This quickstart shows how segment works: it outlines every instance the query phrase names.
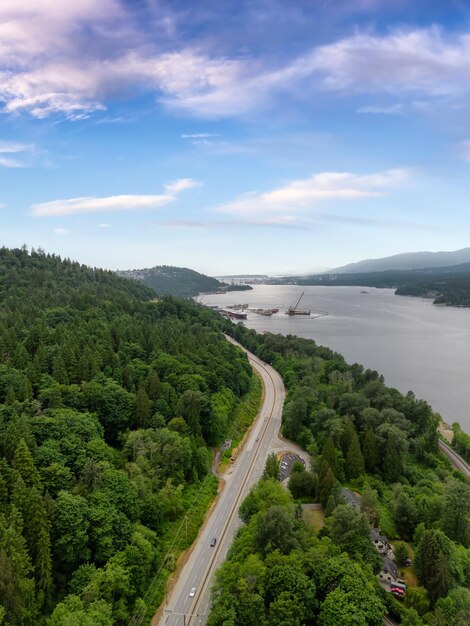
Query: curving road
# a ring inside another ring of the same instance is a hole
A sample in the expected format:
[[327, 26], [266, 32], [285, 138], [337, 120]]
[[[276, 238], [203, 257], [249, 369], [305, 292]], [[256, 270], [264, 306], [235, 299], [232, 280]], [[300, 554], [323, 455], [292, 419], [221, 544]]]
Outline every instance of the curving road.
[[[241, 522], [238, 516], [238, 508], [254, 483], [258, 482], [263, 470], [269, 452], [294, 451], [307, 462], [309, 458], [306, 452], [290, 442], [286, 441], [279, 434], [285, 390], [282, 378], [274, 369], [244, 349], [228, 336], [229, 341], [245, 351], [252, 366], [262, 378], [264, 389], [264, 396], [260, 411], [238, 457], [224, 476], [225, 486], [198, 537], [173, 589], [167, 599], [163, 611], [159, 611], [152, 620], [152, 626], [194, 626], [206, 623], [210, 608], [210, 590], [215, 572], [224, 560], [233, 538]], [[442, 452], [450, 458], [453, 465], [467, 476], [470, 476], [470, 469], [467, 463], [440, 439], [439, 446]], [[393, 624], [388, 616], [383, 623]], [[191, 588], [195, 588], [194, 596], [190, 596]], [[216, 537], [216, 543], [212, 546], [210, 541]]]
[[468, 463], [461, 457], [448, 445], [439, 438], [438, 443], [439, 449], [449, 458], [453, 466], [458, 470], [464, 474], [467, 478], [470, 477], [470, 467]]
[[[215, 571], [223, 562], [233, 538], [241, 522], [238, 516], [238, 508], [254, 483], [258, 481], [263, 471], [268, 454], [273, 450], [277, 450], [283, 442], [278, 437], [285, 394], [285, 388], [281, 377], [274, 369], [245, 350], [252, 366], [262, 378], [264, 389], [264, 396], [260, 411], [238, 457], [224, 476], [225, 486], [193, 547], [190, 555], [173, 589], [167, 599], [163, 612], [152, 620], [152, 626], [194, 626], [205, 623], [210, 609], [210, 589]], [[194, 586], [197, 590], [192, 598], [189, 594]], [[215, 546], [210, 545], [213, 537], [217, 540]], [[235, 341], [227, 337], [233, 344], [238, 345]], [[296, 447], [289, 443], [289, 449]]]

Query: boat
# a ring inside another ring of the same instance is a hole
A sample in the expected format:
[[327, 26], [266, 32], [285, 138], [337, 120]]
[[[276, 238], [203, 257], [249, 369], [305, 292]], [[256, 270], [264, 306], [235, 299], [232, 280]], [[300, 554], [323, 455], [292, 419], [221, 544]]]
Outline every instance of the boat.
[[271, 316], [272, 315], [274, 311], [271, 309], [267, 309], [257, 308], [255, 309], [248, 309], [250, 312], [255, 313], [261, 315], [267, 316]]
[[310, 310], [303, 309], [299, 309], [297, 308], [304, 294], [304, 292], [302, 292], [299, 298], [294, 306], [290, 306], [286, 312], [286, 314], [291, 316], [298, 315], [310, 316]]
[[237, 312], [233, 310], [224, 309], [220, 309], [219, 312], [223, 316], [235, 319], [247, 319], [247, 314], [245, 313]]

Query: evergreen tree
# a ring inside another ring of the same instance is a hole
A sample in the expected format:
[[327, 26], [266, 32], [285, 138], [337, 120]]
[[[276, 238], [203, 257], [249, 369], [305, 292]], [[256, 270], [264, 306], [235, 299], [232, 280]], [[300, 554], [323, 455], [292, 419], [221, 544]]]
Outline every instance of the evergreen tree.
[[31, 576], [32, 568], [25, 541], [22, 535], [23, 520], [16, 508], [12, 506], [9, 520], [0, 514], [0, 600], [5, 612], [6, 622], [12, 626], [34, 626], [36, 622], [36, 613], [34, 581]]
[[270, 479], [279, 480], [279, 464], [274, 453], [270, 453], [267, 458], [265, 466], [262, 477], [264, 479]]
[[376, 490], [371, 488], [369, 485], [365, 485], [364, 491], [362, 492], [361, 501], [361, 510], [366, 514], [367, 518], [372, 525], [377, 526], [380, 520], [379, 501], [378, 495]]
[[401, 537], [409, 541], [413, 536], [418, 519], [418, 514], [416, 506], [414, 502], [404, 491], [400, 491], [393, 507], [393, 516], [396, 527]]
[[363, 437], [362, 444], [363, 458], [364, 456], [365, 466], [368, 472], [372, 473], [376, 472], [379, 466], [379, 452], [378, 447], [377, 438], [372, 428], [368, 428], [365, 432]]
[[147, 393], [143, 387], [140, 387], [137, 393], [136, 400], [136, 423], [139, 428], [146, 428], [151, 414], [151, 402]]
[[319, 500], [324, 508], [326, 507], [329, 498], [337, 481], [335, 476], [331, 468], [326, 460], [322, 460], [320, 466], [318, 481], [318, 494]]
[[24, 483], [28, 487], [39, 486], [39, 477], [30, 451], [24, 439], [22, 437], [16, 449], [12, 464], [13, 468], [17, 470]]
[[328, 499], [326, 507], [324, 513], [325, 518], [331, 516], [336, 506], [336, 503], [333, 495], [331, 494]]
[[432, 529], [424, 532], [415, 554], [415, 568], [419, 579], [422, 585], [427, 589], [430, 599], [433, 605], [439, 598], [446, 596], [452, 584], [451, 564], [452, 550], [452, 546], [450, 541], [442, 531]]
[[445, 497], [442, 521], [442, 527], [445, 533], [453, 540], [466, 546], [470, 545], [470, 487], [461, 481], [453, 480], [446, 486]]
[[342, 463], [342, 459], [340, 459], [338, 450], [337, 450], [331, 437], [328, 437], [322, 449], [321, 462], [326, 461], [334, 474], [341, 482], [344, 478], [343, 473]]
[[364, 460], [361, 450], [358, 436], [353, 426], [351, 433], [351, 437], [349, 447], [346, 458], [346, 472], [349, 479], [356, 478], [364, 474], [365, 469]]

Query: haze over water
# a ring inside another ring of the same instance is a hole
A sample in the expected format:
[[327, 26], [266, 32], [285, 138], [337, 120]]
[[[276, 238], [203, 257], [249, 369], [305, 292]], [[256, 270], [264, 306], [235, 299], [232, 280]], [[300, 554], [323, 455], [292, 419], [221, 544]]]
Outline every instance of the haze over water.
[[[436, 306], [429, 300], [394, 295], [394, 290], [356, 287], [310, 287], [261, 285], [248, 292], [233, 292], [221, 295], [204, 296], [203, 303], [224, 306], [239, 303], [249, 303], [250, 307], [270, 308], [279, 307], [279, 313], [269, 317], [249, 313], [245, 325], [259, 332], [267, 331], [284, 334], [291, 334], [310, 339], [341, 353], [349, 363], [357, 362], [384, 375], [387, 384], [404, 392], [412, 390], [416, 396], [425, 399], [449, 424], [457, 420], [466, 432], [470, 432], [470, 309]], [[305, 294], [298, 308], [311, 309], [312, 317], [286, 316], [284, 311], [296, 302], [303, 289]], [[314, 319], [313, 315], [327, 313]]]

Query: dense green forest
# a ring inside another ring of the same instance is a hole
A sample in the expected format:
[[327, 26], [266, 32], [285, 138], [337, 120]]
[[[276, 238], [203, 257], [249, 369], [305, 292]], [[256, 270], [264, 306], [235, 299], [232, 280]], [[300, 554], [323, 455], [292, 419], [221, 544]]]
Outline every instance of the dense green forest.
[[470, 306], [470, 264], [466, 263], [461, 265], [448, 267], [416, 270], [390, 270], [378, 272], [372, 272], [337, 274], [322, 274], [305, 277], [287, 277], [280, 282], [288, 284], [311, 285], [346, 286], [364, 286], [382, 288], [395, 288], [397, 295], [404, 295], [424, 297], [431, 297], [435, 304], [446, 304], [452, 306]]
[[[252, 375], [247, 358], [224, 339], [217, 326], [222, 323], [214, 313], [193, 303], [168, 298], [155, 302], [153, 292], [141, 283], [35, 250], [0, 249], [0, 623], [15, 626], [105, 626], [128, 623], [133, 615], [151, 615], [169, 571], [173, 570], [178, 551], [194, 538], [198, 525], [217, 488], [217, 480], [209, 472], [213, 455], [209, 448], [223, 439], [232, 415], [251, 387]], [[177, 533], [185, 514], [189, 512], [189, 536], [186, 543]]]
[[[283, 375], [288, 391], [283, 413], [283, 433], [311, 453], [311, 468], [296, 467], [289, 480], [290, 495], [277, 481], [279, 470], [275, 457], [269, 458], [263, 479], [243, 502], [240, 514], [245, 523], [216, 577], [210, 626], [380, 625], [386, 612], [403, 625], [465, 626], [470, 620], [470, 487], [438, 452], [436, 427], [439, 419], [425, 402], [387, 387], [380, 375], [357, 364], [348, 365], [341, 356], [308, 340], [271, 334], [258, 335], [240, 325], [232, 326], [231, 334], [257, 356], [273, 365]], [[384, 565], [370, 538], [371, 526], [378, 526], [393, 544], [394, 559], [409, 587], [403, 603], [379, 586], [377, 574]], [[321, 502], [326, 517], [320, 530], [305, 522], [300, 502]], [[341, 489], [345, 485], [359, 497], [360, 509], [346, 504]]]
[[190, 297], [195, 296], [201, 293], [222, 291], [225, 290], [241, 290], [252, 289], [247, 285], [228, 285], [219, 281], [215, 278], [199, 273], [191, 269], [164, 265], [146, 269], [120, 271], [119, 274], [125, 277], [140, 281], [159, 295], [172, 295], [182, 297]]

